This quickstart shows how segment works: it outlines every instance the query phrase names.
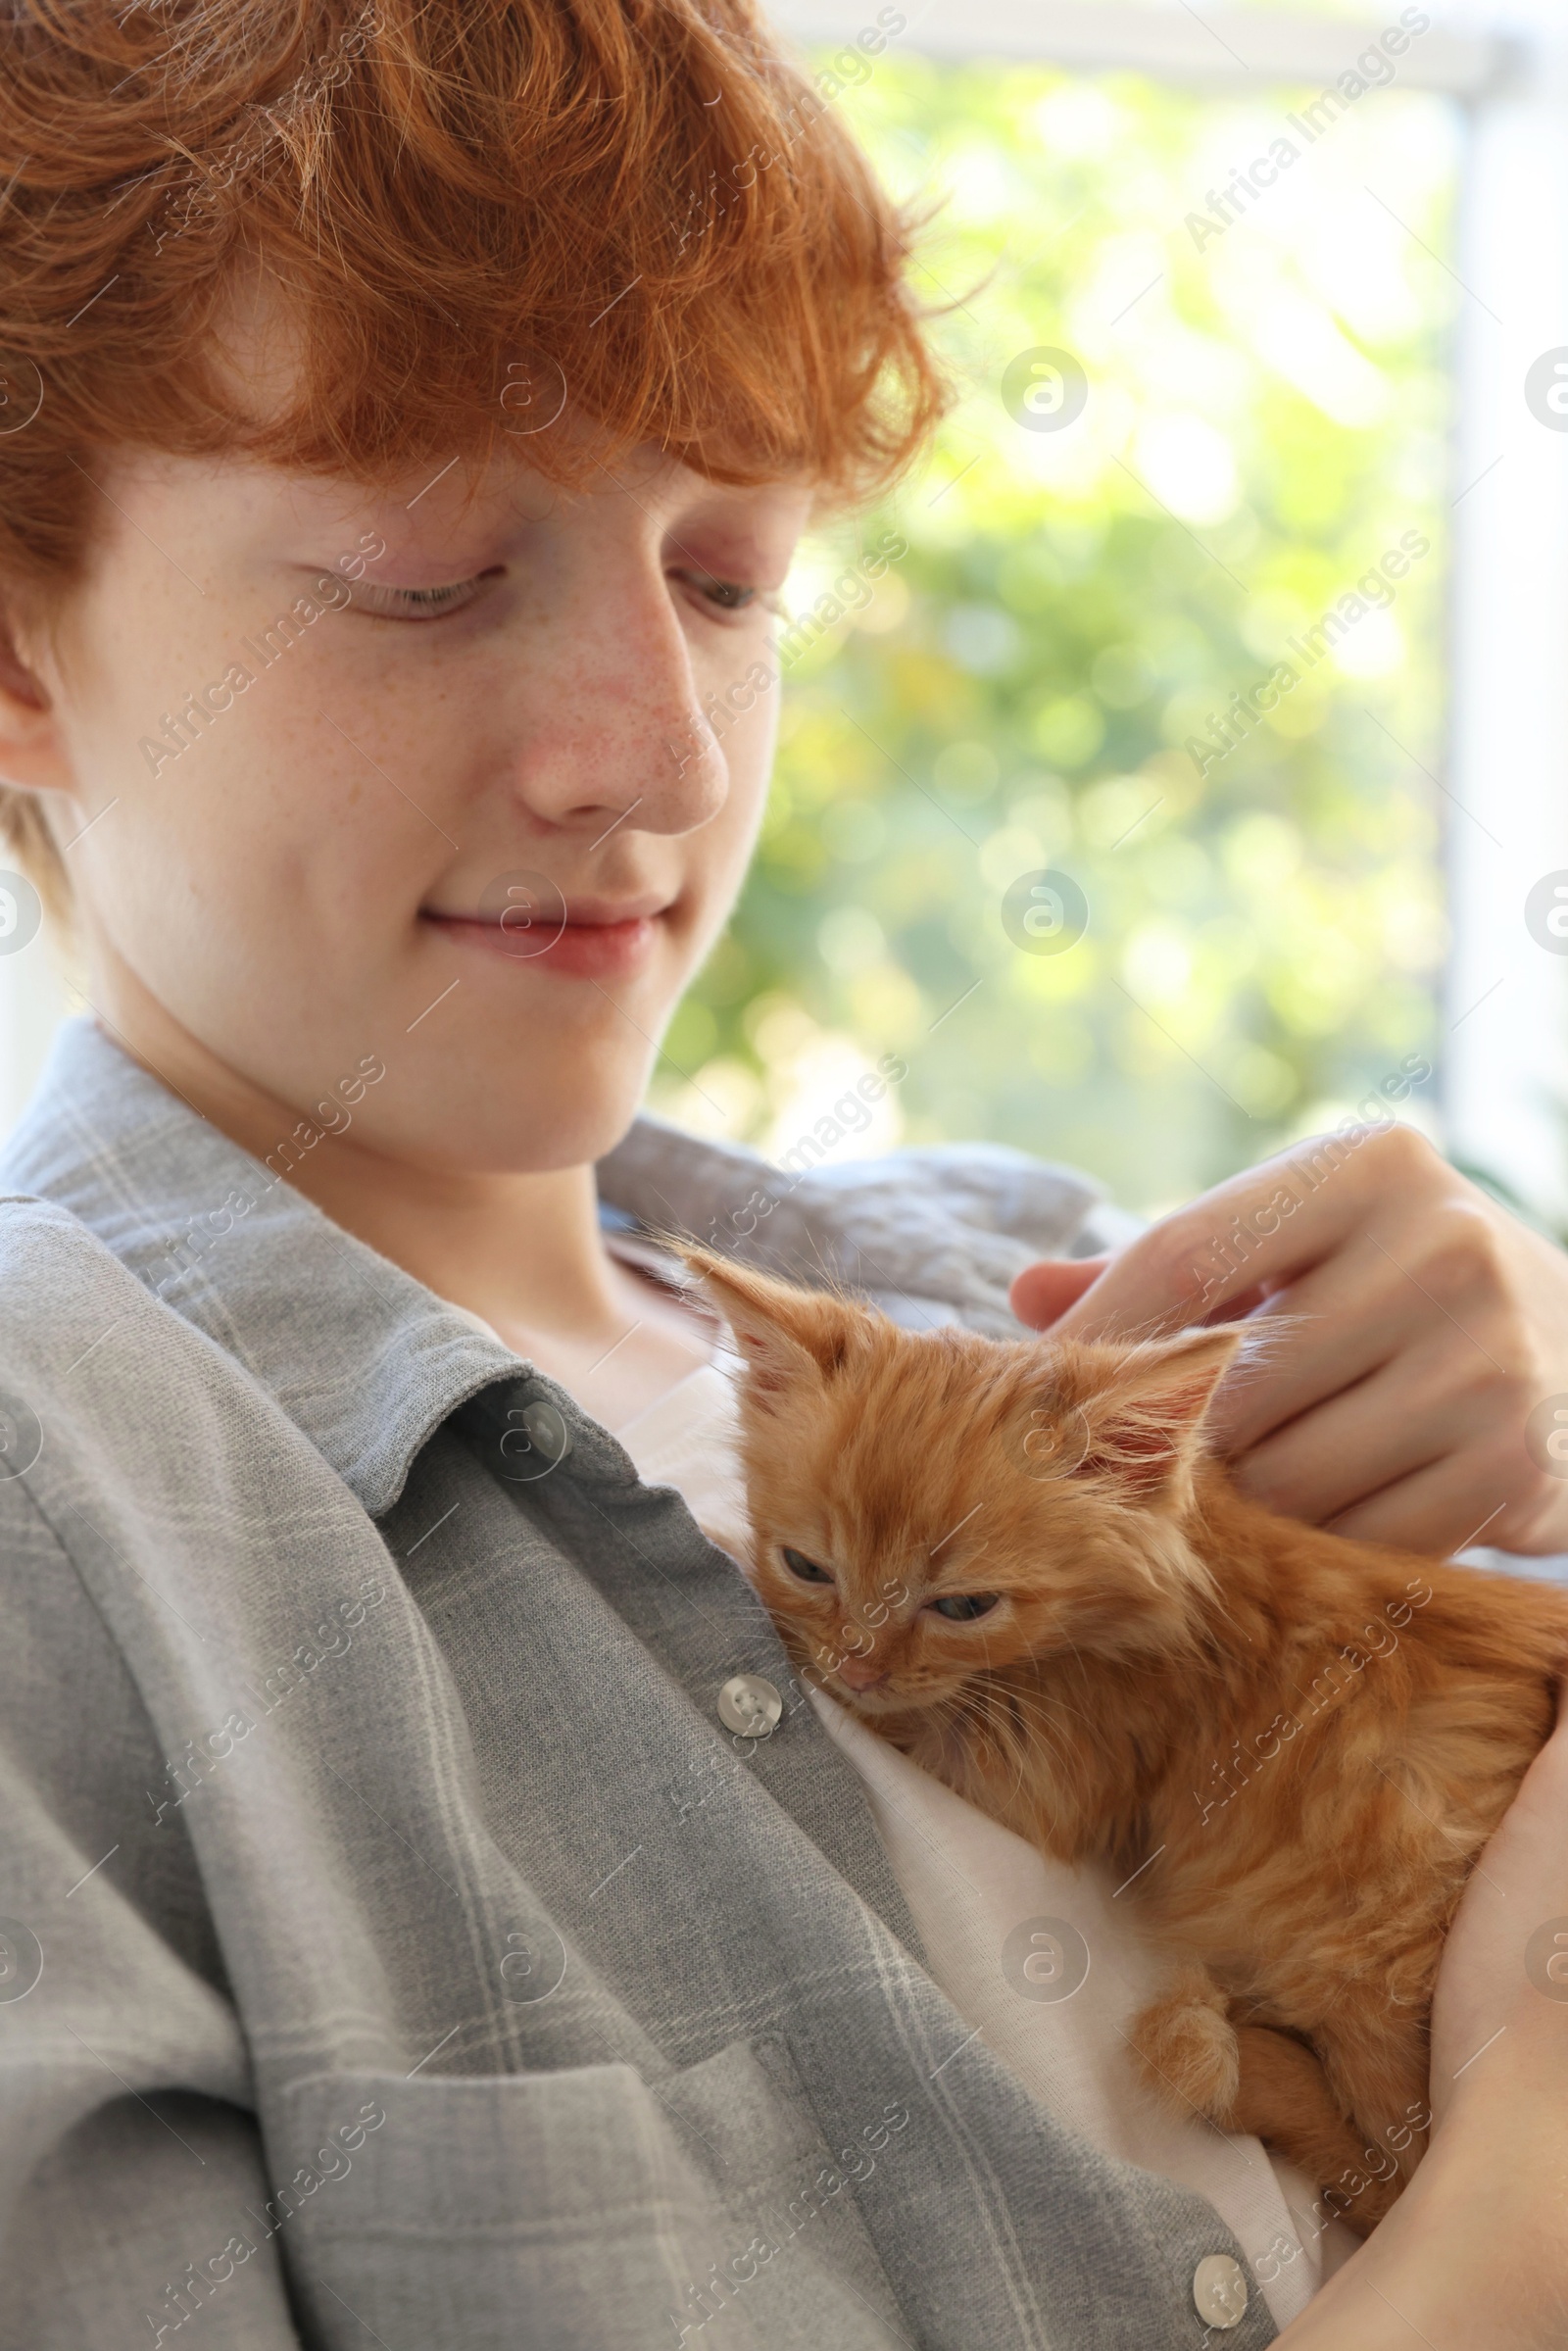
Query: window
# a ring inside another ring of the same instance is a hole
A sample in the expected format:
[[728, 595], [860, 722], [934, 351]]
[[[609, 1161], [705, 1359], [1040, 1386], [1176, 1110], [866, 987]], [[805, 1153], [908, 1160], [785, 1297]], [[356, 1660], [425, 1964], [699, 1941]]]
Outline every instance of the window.
[[[1093, 1169], [1129, 1204], [1158, 1209], [1377, 1093], [1549, 1216], [1562, 1212], [1561, 961], [1526, 927], [1524, 898], [1568, 853], [1560, 819], [1564, 463], [1568, 439], [1522, 379], [1568, 328], [1553, 324], [1544, 267], [1568, 220], [1562, 127], [1526, 53], [1448, 32], [1419, 6], [1378, 20], [938, 0], [867, 55], [865, 0], [792, 0], [777, 13], [817, 50], [823, 87], [898, 185], [944, 195], [922, 280], [966, 391], [932, 463], [887, 511], [836, 536], [792, 582], [778, 791], [740, 916], [671, 1031], [659, 1099], [680, 1118], [786, 1150], [810, 1131], [832, 1151], [984, 1132]], [[909, 1065], [869, 1127], [833, 1114], [858, 1073], [888, 1051]]]

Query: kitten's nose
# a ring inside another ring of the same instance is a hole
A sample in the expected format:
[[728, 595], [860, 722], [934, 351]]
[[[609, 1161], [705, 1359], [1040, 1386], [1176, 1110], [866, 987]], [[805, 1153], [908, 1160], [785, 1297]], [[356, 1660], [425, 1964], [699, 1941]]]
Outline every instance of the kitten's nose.
[[886, 1669], [876, 1666], [869, 1658], [851, 1657], [843, 1660], [837, 1669], [840, 1679], [850, 1688], [858, 1692], [869, 1690], [887, 1679]]

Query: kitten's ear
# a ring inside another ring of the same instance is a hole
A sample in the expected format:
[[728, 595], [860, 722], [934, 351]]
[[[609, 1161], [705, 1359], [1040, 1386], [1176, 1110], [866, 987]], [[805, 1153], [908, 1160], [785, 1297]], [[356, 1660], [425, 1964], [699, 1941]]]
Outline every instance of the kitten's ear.
[[864, 1312], [830, 1295], [784, 1283], [695, 1245], [677, 1241], [671, 1245], [694, 1276], [700, 1293], [727, 1324], [748, 1370], [748, 1393], [763, 1405], [806, 1376], [816, 1384], [841, 1369], [866, 1317]]
[[1089, 1444], [1070, 1475], [1102, 1478], [1146, 1507], [1182, 1508], [1191, 1497], [1193, 1466], [1203, 1450], [1203, 1426], [1215, 1390], [1246, 1345], [1247, 1333], [1238, 1325], [1223, 1325], [1182, 1333], [1170, 1339], [1146, 1343], [1113, 1359], [1103, 1382], [1081, 1404]]

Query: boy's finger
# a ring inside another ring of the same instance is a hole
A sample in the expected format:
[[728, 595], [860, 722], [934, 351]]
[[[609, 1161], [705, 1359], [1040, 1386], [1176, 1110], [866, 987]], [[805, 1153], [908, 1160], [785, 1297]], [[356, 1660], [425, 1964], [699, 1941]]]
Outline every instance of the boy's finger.
[[1217, 1324], [1246, 1319], [1273, 1294], [1272, 1287], [1264, 1283], [1256, 1283], [1250, 1288], [1216, 1304], [1204, 1318], [1208, 1324]]
[[[1310, 1141], [1227, 1182], [1142, 1234], [1111, 1260], [1102, 1277], [1061, 1318], [1061, 1335], [1085, 1339], [1149, 1337], [1211, 1319], [1264, 1282], [1272, 1290], [1333, 1254], [1389, 1173], [1371, 1137], [1351, 1160], [1349, 1145], [1335, 1137]], [[1330, 1145], [1341, 1145], [1345, 1155], [1331, 1166], [1332, 1184], [1314, 1170]]]
[[1060, 1335], [1086, 1340], [1150, 1338], [1224, 1315], [1233, 1298], [1256, 1287], [1253, 1267], [1238, 1268], [1232, 1278], [1203, 1266], [1199, 1246], [1213, 1228], [1213, 1209], [1201, 1206], [1182, 1212], [1134, 1241], [1103, 1268], [1098, 1279], [1070, 1301], [1057, 1326]]
[[1083, 1259], [1044, 1259], [1025, 1268], [1014, 1280], [1009, 1295], [1011, 1309], [1021, 1322], [1037, 1330], [1047, 1329], [1089, 1289], [1110, 1262], [1108, 1254]]

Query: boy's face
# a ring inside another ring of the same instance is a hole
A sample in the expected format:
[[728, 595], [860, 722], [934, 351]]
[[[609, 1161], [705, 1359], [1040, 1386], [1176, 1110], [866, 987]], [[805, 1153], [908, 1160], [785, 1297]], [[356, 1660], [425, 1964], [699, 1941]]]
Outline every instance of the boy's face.
[[[802, 488], [725, 489], [664, 460], [619, 465], [582, 493], [561, 493], [527, 467], [525, 439], [480, 473], [434, 459], [389, 492], [241, 463], [129, 455], [93, 466], [101, 515], [90, 570], [51, 637], [24, 649], [50, 707], [24, 742], [0, 720], [0, 773], [57, 787], [56, 827], [84, 922], [93, 1003], [131, 1047], [201, 1103], [252, 1123], [264, 1096], [303, 1116], [369, 1055], [387, 1071], [359, 1102], [359, 1141], [425, 1166], [505, 1170], [575, 1164], [605, 1151], [631, 1119], [673, 1004], [724, 921], [756, 836], [777, 723], [768, 593], [781, 585], [810, 500]], [[732, 690], [740, 712], [710, 731], [701, 710]]]

